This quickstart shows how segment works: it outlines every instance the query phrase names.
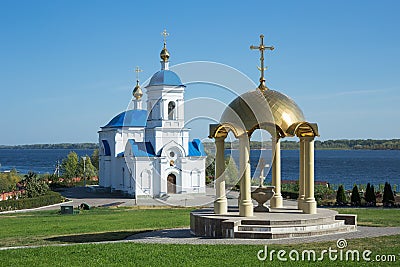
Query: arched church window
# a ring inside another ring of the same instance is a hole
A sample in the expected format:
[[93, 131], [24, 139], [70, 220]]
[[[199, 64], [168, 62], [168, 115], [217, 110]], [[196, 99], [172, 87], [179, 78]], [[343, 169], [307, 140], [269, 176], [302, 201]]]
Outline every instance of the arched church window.
[[168, 104], [168, 119], [171, 120], [175, 119], [175, 102], [171, 101]]

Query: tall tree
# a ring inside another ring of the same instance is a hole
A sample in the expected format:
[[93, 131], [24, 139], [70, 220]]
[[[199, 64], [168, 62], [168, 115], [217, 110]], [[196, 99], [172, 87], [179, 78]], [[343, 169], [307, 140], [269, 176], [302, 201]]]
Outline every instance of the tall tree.
[[62, 174], [64, 178], [69, 179], [73, 178], [77, 176], [78, 159], [78, 155], [73, 151], [72, 151], [68, 154], [67, 158], [63, 159], [61, 166], [61, 168]]
[[360, 206], [361, 204], [361, 199], [357, 185], [355, 184], [352, 191], [351, 198], [351, 204], [354, 206]]
[[367, 187], [365, 193], [365, 200], [367, 204], [367, 205], [371, 206], [375, 206], [376, 202], [376, 199], [374, 187], [373, 185], [371, 186], [369, 182], [367, 185]]
[[343, 185], [340, 185], [337, 191], [336, 201], [337, 205], [342, 206], [348, 203], [347, 202], [347, 201]]
[[382, 201], [384, 206], [389, 206], [393, 205], [395, 201], [394, 196], [390, 183], [386, 182], [385, 184], [383, 196], [383, 201]]

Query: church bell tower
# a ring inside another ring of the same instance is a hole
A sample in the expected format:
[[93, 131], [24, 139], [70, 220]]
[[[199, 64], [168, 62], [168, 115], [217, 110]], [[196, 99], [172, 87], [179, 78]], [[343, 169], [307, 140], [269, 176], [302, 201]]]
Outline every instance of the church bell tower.
[[169, 60], [170, 54], [166, 46], [166, 38], [169, 34], [164, 30], [162, 34], [164, 38], [164, 46], [160, 53], [161, 63], [161, 70], [155, 73], [150, 80], [149, 84], [145, 87], [147, 91], [147, 106], [148, 114], [146, 135], [146, 139], [151, 142], [157, 153], [166, 143], [173, 141], [185, 148], [189, 139], [188, 129], [185, 129], [184, 120], [184, 95], [185, 87], [177, 74], [169, 69]]

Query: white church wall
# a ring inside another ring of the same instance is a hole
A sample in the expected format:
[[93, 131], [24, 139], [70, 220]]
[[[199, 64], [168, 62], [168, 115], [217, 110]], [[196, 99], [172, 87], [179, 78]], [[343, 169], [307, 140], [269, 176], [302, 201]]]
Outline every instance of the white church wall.
[[185, 191], [188, 193], [205, 193], [205, 157], [190, 157], [182, 161], [182, 169], [184, 170], [183, 189]]
[[111, 166], [110, 168], [111, 163], [110, 156], [98, 156], [100, 157], [99, 162], [100, 162], [99, 174], [99, 185], [105, 187], [111, 187]]
[[136, 180], [136, 188], [137, 196], [141, 196], [152, 197], [157, 193], [154, 189], [154, 181], [153, 177], [155, 172], [154, 173], [153, 166], [153, 158], [149, 158], [143, 157], [145, 158], [136, 158], [135, 161], [135, 166], [136, 168], [135, 175], [134, 179]]
[[126, 171], [125, 169], [127, 193], [132, 196], [135, 194], [136, 190], [136, 182], [134, 174], [135, 174], [137, 168], [135, 164], [133, 163], [135, 162], [131, 156], [127, 156], [126, 153], [124, 158], [125, 164]]
[[124, 152], [125, 148], [125, 143], [122, 134], [122, 132], [118, 131], [117, 131], [114, 138], [115, 141], [114, 154], [116, 157], [119, 154]]

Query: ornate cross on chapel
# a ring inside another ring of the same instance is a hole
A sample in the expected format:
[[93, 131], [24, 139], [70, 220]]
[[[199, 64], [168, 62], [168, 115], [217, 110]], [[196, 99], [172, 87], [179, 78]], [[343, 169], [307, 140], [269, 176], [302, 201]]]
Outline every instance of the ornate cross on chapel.
[[259, 50], [261, 55], [260, 59], [261, 63], [261, 67], [258, 67], [261, 73], [260, 80], [260, 85], [257, 87], [262, 91], [268, 89], [265, 84], [264, 71], [268, 68], [264, 68], [264, 50], [274, 50], [274, 47], [272, 46], [265, 46], [264, 43], [264, 36], [262, 33], [260, 36], [260, 44], [259, 46], [255, 46], [251, 45], [250, 48], [251, 49], [257, 49]]
[[161, 34], [163, 36], [164, 40], [164, 46], [166, 46], [166, 40], [169, 35], [169, 34], [165, 28]]
[[161, 31], [161, 35], [163, 36], [164, 41], [164, 45], [162, 50], [160, 54], [161, 59], [166, 63], [163, 68], [164, 69], [168, 69], [168, 64], [167, 64], [169, 57], [170, 56], [168, 51], [166, 47], [166, 44], [167, 38], [169, 35], [169, 34], [165, 28], [162, 33]]
[[142, 69], [141, 69], [137, 66], [134, 71], [136, 72], [136, 86], [134, 88], [133, 92], [133, 96], [138, 100], [140, 100], [143, 95], [143, 93], [140, 87], [139, 82], [139, 73], [143, 71]]
[[140, 66], [136, 66], [135, 70], [134, 71], [136, 72], [136, 76], [137, 84], [139, 84], [139, 73], [143, 71], [143, 70], [138, 67]]
[[136, 79], [139, 80], [139, 73], [143, 71], [143, 70], [138, 67], [140, 66], [136, 66], [135, 70], [134, 70], [136, 73]]

